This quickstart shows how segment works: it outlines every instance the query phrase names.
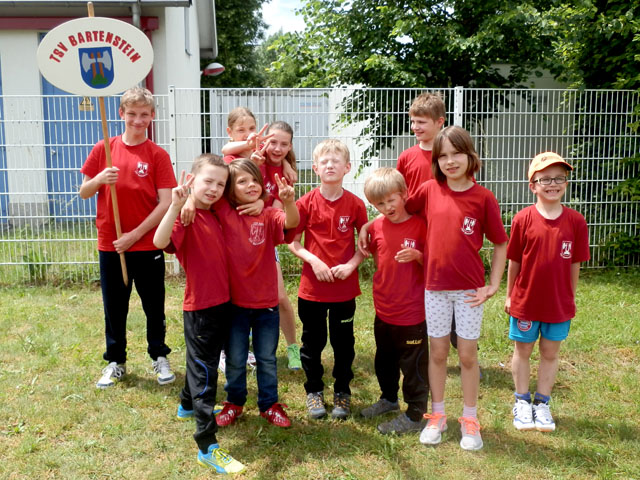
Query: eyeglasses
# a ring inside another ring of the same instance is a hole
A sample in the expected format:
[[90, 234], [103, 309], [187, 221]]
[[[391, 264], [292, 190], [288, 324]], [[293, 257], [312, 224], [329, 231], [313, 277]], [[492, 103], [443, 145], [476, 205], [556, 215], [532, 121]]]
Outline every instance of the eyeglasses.
[[543, 177], [535, 180], [531, 183], [538, 183], [541, 185], [549, 185], [553, 182], [559, 185], [563, 184], [567, 182], [567, 176], [559, 176], [555, 177]]

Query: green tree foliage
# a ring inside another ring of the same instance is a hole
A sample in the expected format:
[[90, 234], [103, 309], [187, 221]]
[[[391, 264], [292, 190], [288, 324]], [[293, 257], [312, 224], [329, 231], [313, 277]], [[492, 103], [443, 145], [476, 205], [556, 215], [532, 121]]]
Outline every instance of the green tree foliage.
[[[300, 65], [300, 86], [364, 85], [374, 87], [458, 86], [507, 87], [521, 84], [532, 70], [541, 65], [545, 52], [550, 50], [552, 40], [540, 23], [540, 12], [552, 6], [552, 0], [514, 1], [506, 0], [390, 1], [376, 0], [308, 0], [301, 11], [307, 26], [303, 33], [287, 33], [275, 43], [280, 57], [271, 67], [275, 71], [293, 60]], [[509, 64], [511, 68], [501, 69], [497, 64]]]
[[[266, 39], [256, 50], [257, 62], [258, 67], [263, 79], [262, 84], [267, 87], [277, 87], [288, 88], [297, 86], [301, 81], [299, 64], [288, 57], [279, 60], [276, 48], [284, 35], [282, 29]], [[277, 62], [279, 68], [270, 68]]]
[[637, 65], [640, 60], [640, 3], [636, 1], [610, 0], [588, 0], [565, 2], [545, 12], [544, 20], [554, 35], [551, 54], [546, 59], [546, 65], [561, 80], [578, 87], [595, 88], [640, 89], [640, 70]]
[[[221, 75], [213, 77], [202, 77], [201, 87], [259, 87], [263, 86], [264, 77], [258, 66], [255, 51], [256, 46], [264, 37], [265, 24], [262, 18], [261, 7], [265, 0], [225, 0], [216, 2], [216, 18], [219, 52], [216, 61], [224, 65], [225, 71]], [[211, 60], [204, 58], [201, 62], [201, 68], [205, 67]]]

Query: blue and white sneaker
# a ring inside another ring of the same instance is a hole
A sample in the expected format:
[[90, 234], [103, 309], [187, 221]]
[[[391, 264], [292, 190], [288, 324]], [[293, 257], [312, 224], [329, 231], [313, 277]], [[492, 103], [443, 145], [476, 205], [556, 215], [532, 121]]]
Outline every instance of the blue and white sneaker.
[[514, 403], [513, 410], [513, 424], [516, 429], [522, 431], [534, 430], [536, 426], [533, 419], [533, 414], [532, 405], [524, 399], [519, 399]]
[[218, 473], [222, 474], [239, 473], [245, 470], [245, 466], [236, 460], [226, 451], [220, 448], [218, 444], [211, 444], [208, 449], [208, 454], [203, 454], [199, 449], [198, 452], [197, 461], [200, 465], [214, 469]]
[[544, 432], [550, 432], [555, 431], [555, 423], [552, 416], [550, 412], [549, 405], [546, 403], [533, 404], [533, 416], [535, 424], [535, 428], [539, 431]]
[[181, 404], [179, 404], [177, 411], [177, 419], [185, 421], [190, 419], [194, 417], [194, 410], [188, 410], [183, 408]]

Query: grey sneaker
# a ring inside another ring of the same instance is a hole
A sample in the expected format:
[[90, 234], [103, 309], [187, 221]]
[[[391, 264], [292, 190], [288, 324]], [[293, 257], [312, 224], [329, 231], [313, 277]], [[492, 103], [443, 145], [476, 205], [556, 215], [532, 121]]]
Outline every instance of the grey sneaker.
[[351, 395], [346, 393], [334, 393], [334, 407], [331, 413], [332, 418], [337, 419], [345, 419], [350, 413], [350, 399]]
[[175, 381], [175, 375], [171, 370], [169, 362], [167, 358], [162, 356], [158, 356], [156, 361], [152, 361], [152, 365], [157, 378], [158, 383], [161, 385], [169, 384]]
[[386, 399], [382, 398], [375, 403], [364, 409], [359, 413], [365, 418], [371, 418], [388, 412], [395, 411], [399, 410], [399, 406], [398, 402], [391, 402]]
[[422, 421], [412, 421], [404, 412], [389, 421], [382, 423], [377, 426], [377, 430], [382, 434], [392, 434], [390, 433], [402, 434], [412, 432], [417, 432], [421, 431], [424, 425]]
[[114, 386], [126, 373], [126, 368], [125, 364], [118, 364], [115, 362], [110, 362], [102, 371], [102, 375], [96, 384], [97, 388], [105, 389]]
[[325, 405], [324, 400], [323, 392], [312, 392], [307, 394], [307, 398], [306, 403], [310, 418], [315, 419], [319, 419], [324, 417], [327, 413]]

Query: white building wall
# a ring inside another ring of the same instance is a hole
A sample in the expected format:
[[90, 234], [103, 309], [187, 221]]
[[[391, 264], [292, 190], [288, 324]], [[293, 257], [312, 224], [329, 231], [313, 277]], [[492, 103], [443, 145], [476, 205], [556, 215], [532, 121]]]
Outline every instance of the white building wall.
[[[4, 108], [7, 172], [9, 192], [21, 192], [20, 194], [12, 193], [9, 197], [9, 215], [19, 217], [28, 217], [48, 215], [46, 165], [44, 141], [42, 101], [40, 75], [35, 61], [38, 44], [38, 31], [0, 31], [0, 61], [2, 65], [2, 86], [4, 98]], [[35, 95], [32, 97], [11, 98], [11, 95]], [[24, 60], [32, 58], [32, 62]]]

